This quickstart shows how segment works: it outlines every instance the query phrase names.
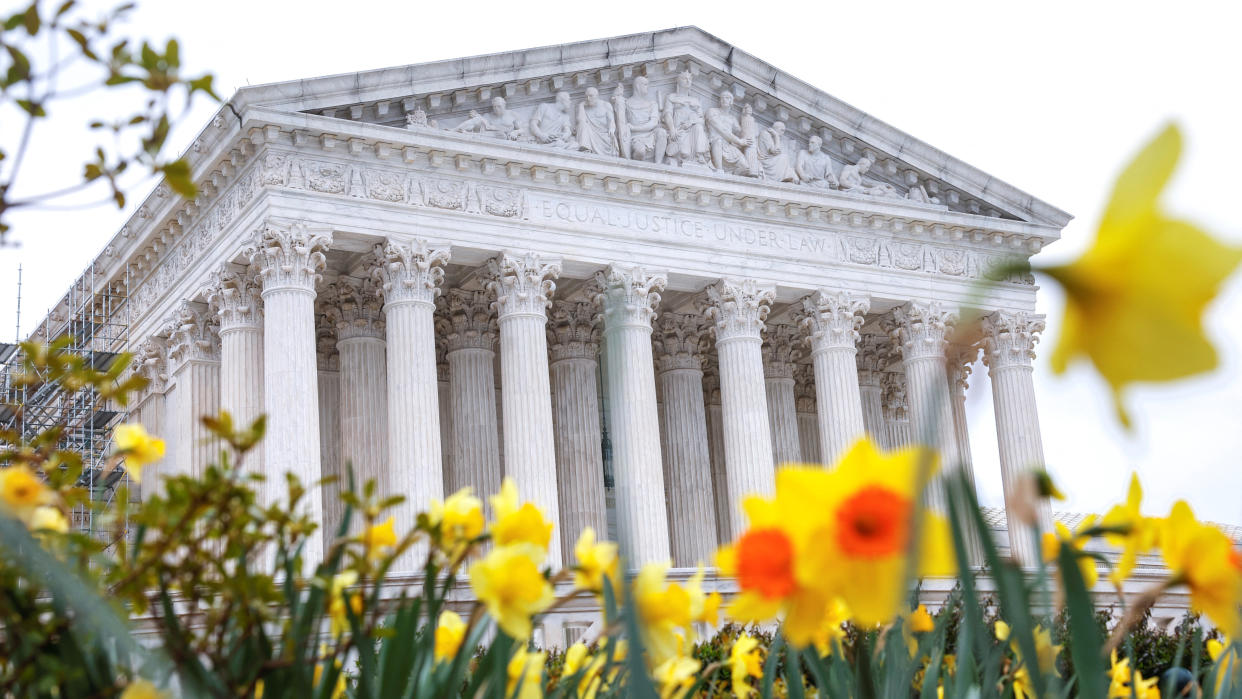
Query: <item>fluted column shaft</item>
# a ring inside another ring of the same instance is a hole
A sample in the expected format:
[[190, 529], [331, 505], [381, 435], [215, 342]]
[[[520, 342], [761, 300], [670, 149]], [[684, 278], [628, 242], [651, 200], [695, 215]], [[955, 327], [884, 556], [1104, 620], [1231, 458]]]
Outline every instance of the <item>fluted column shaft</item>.
[[971, 366], [978, 354], [978, 347], [959, 348], [951, 346], [946, 357], [946, 375], [955, 435], [955, 440], [958, 451], [957, 456], [960, 470], [967, 474], [973, 484], [974, 479], [973, 464], [965, 405], [968, 380], [972, 370]]
[[320, 368], [318, 372], [318, 397], [320, 409], [320, 452], [321, 466], [324, 476], [337, 476], [337, 481], [324, 487], [322, 499], [325, 537], [335, 538], [344, 514], [344, 506], [338, 494], [348, 486], [348, 474], [344, 472], [341, 457], [340, 422], [340, 406], [341, 400], [339, 371], [326, 368], [321, 355]]
[[724, 436], [723, 413], [718, 372], [713, 354], [705, 356], [707, 369], [704, 373], [704, 393], [706, 404], [706, 416], [713, 499], [717, 538], [718, 542], [727, 542], [733, 539], [731, 531], [732, 521], [730, 514], [732, 507], [728, 493], [727, 469], [724, 448]]
[[[221, 270], [218, 281], [208, 292], [208, 303], [219, 319], [220, 355], [220, 409], [229, 412], [238, 427], [246, 427], [264, 411], [263, 374], [264, 358], [261, 289], [256, 278], [257, 269], [237, 269], [229, 264]], [[261, 449], [247, 455], [243, 466], [253, 472], [264, 473]]]
[[339, 386], [339, 413], [341, 461], [352, 466], [359, 488], [368, 480], [374, 479], [379, 493], [394, 494], [399, 492], [390, 480], [388, 465], [388, 407], [386, 345], [382, 338], [374, 335], [355, 335], [339, 340], [338, 347], [340, 355]]
[[[1049, 531], [1052, 525], [1047, 500], [1040, 498], [1036, 507], [1035, 522], [1031, 522], [1031, 503], [1019, 501], [1024, 497], [1020, 483], [1031, 471], [1044, 469], [1044, 457], [1033, 383], [1034, 346], [1044, 328], [1043, 316], [1018, 312], [997, 312], [984, 318], [982, 325], [983, 331], [984, 361], [988, 364], [992, 387], [994, 408], [1011, 550], [1015, 559], [1025, 565], [1033, 565], [1038, 561], [1039, 549], [1031, 526], [1036, 523], [1044, 531]], [[1030, 488], [1024, 496], [1030, 498]]]
[[795, 384], [793, 379], [794, 363], [801, 354], [798, 348], [801, 339], [796, 327], [785, 325], [767, 326], [765, 342], [762, 347], [764, 361], [765, 385], [770, 430], [772, 437], [774, 463], [778, 466], [785, 463], [796, 463], [802, 460], [796, 414]]
[[774, 488], [774, 464], [764, 378], [761, 335], [774, 293], [774, 288], [762, 286], [752, 280], [723, 280], [707, 288], [708, 303], [703, 310], [715, 325], [723, 420], [722, 418], [730, 532], [739, 533], [745, 530], [745, 519], [741, 506], [744, 497], [751, 494], [770, 495]]
[[604, 340], [607, 345], [611, 430], [619, 534], [631, 567], [670, 559], [670, 548], [652, 346], [652, 320], [667, 278], [660, 274], [651, 274], [640, 268], [613, 265], [595, 276], [604, 317]]
[[667, 314], [661, 317], [655, 337], [656, 359], [662, 399], [663, 457], [671, 551], [674, 565], [681, 567], [710, 562], [717, 546], [716, 505], [714, 495], [700, 349], [700, 343], [705, 327], [700, 316]]
[[[505, 472], [515, 480], [523, 497], [536, 504], [552, 522], [560, 522], [547, 342], [545, 334], [547, 321], [546, 308], [555, 286], [552, 279], [559, 275], [560, 264], [528, 253], [524, 256], [503, 255], [488, 262], [492, 277], [487, 285], [496, 298], [501, 350], [502, 406], [504, 429]], [[555, 569], [561, 566], [560, 529], [554, 529], [549, 548], [549, 561]]]
[[822, 290], [802, 299], [801, 321], [810, 335], [812, 358], [815, 373], [816, 399], [820, 424], [821, 458], [825, 464], [832, 465], [865, 431], [857, 370], [856, 349], [863, 317], [869, 308], [869, 298]]
[[879, 382], [878, 372], [869, 372], [867, 376], [860, 376], [859, 390], [863, 415], [864, 428], [873, 442], [877, 444], [884, 444], [885, 436], [885, 427], [882, 406], [882, 387]]
[[220, 442], [201, 422], [201, 417], [217, 415], [220, 405], [220, 340], [216, 315], [200, 304], [186, 302], [179, 308], [169, 327], [168, 356], [167, 363], [173, 388], [169, 393], [171, 397], [168, 413], [172, 418], [169, 425], [173, 433], [174, 444], [169, 462], [175, 472], [197, 476], [201, 475], [209, 463], [218, 462]]
[[487, 496], [499, 492], [502, 479], [494, 367], [495, 359], [495, 330], [490, 311], [490, 300], [485, 292], [454, 289], [447, 293], [447, 318], [445, 332], [449, 378], [449, 414], [452, 427], [454, 466], [446, 476], [446, 491], [454, 492], [469, 486], [486, 502]]
[[[169, 387], [169, 378], [167, 368], [167, 347], [165, 341], [157, 337], [150, 337], [137, 347], [131, 369], [133, 374], [147, 378], [148, 384], [135, 398], [133, 411], [137, 421], [144, 426], [150, 433], [164, 438], [167, 443], [171, 441], [166, 433], [166, 416]], [[158, 477], [150, 477], [137, 484], [131, 484], [131, 490], [138, 490], [141, 499], [145, 500], [157, 492]], [[152, 464], [156, 469], [152, 472], [158, 476], [165, 471], [170, 449], [164, 458]]]

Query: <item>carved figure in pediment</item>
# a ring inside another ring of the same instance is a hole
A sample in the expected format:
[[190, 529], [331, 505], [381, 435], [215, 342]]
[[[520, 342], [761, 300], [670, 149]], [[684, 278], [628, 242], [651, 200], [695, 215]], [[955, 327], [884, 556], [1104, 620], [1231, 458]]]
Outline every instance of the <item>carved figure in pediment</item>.
[[578, 144], [573, 135], [573, 114], [571, 97], [567, 92], [558, 91], [553, 102], [539, 105], [529, 122], [529, 131], [535, 143], [566, 149], [576, 149]]
[[420, 107], [409, 113], [405, 117], [407, 129], [424, 128], [437, 128], [438, 124], [436, 120], [429, 120], [426, 112]]
[[776, 182], [797, 182], [797, 175], [789, 157], [784, 148], [784, 136], [786, 128], [784, 122], [776, 121], [773, 125], [760, 133], [757, 145], [757, 155], [760, 166], [760, 175], [764, 180]]
[[668, 143], [668, 132], [661, 124], [661, 112], [658, 97], [654, 99], [649, 96], [649, 80], [643, 76], [637, 76], [633, 83], [633, 95], [626, 99], [623, 88], [619, 88], [614, 99], [614, 106], [618, 127], [619, 145], [622, 156], [627, 159], [646, 160], [652, 155], [655, 163], [663, 163]]
[[798, 177], [801, 183], [817, 188], [824, 189], [837, 188], [838, 180], [834, 172], [830, 156], [822, 151], [823, 139], [817, 135], [812, 135], [808, 141], [808, 148], [799, 152], [796, 159], [795, 168]]
[[577, 125], [577, 139], [581, 150], [602, 155], [619, 156], [615, 116], [612, 108], [599, 99], [598, 88], [588, 87], [585, 92], [585, 100], [578, 106]]
[[930, 196], [923, 185], [921, 183], [917, 183], [908, 190], [906, 198], [909, 200], [921, 203], [939, 204], [940, 200], [938, 197]]
[[698, 98], [691, 94], [692, 73], [684, 71], [678, 75], [675, 91], [665, 98], [662, 117], [668, 134], [667, 156], [673, 164], [684, 165], [688, 163], [701, 165], [707, 162], [709, 147], [706, 133], [703, 108]]
[[754, 173], [750, 152], [754, 145], [754, 138], [745, 138], [741, 122], [732, 112], [734, 100], [733, 94], [728, 91], [722, 91], [719, 96], [718, 106], [707, 110], [705, 117], [707, 128], [711, 159], [711, 163], [714, 169], [737, 174], [750, 175]]
[[504, 98], [499, 96], [492, 99], [491, 103], [492, 109], [487, 115], [482, 115], [472, 109], [466, 121], [456, 127], [453, 131], [467, 133], [477, 133], [497, 138], [515, 141], [524, 140], [525, 133], [516, 113], [508, 109]]
[[874, 163], [869, 156], [864, 155], [855, 165], [846, 165], [842, 170], [839, 181], [839, 185], [842, 190], [874, 196], [895, 198], [899, 196], [895, 187], [889, 184], [875, 181], [864, 176]]

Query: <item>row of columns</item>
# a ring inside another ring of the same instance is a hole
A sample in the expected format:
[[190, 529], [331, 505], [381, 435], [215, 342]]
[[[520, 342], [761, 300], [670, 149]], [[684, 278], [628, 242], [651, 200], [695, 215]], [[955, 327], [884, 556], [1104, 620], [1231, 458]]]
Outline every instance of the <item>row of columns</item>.
[[[702, 561], [745, 525], [739, 503], [746, 494], [771, 492], [776, 462], [811, 460], [830, 463], [865, 431], [890, 448], [920, 440], [937, 447], [949, 469], [971, 469], [961, 396], [966, 376], [962, 357], [945, 358], [956, 316], [935, 303], [911, 302], [896, 308], [886, 322], [905, 374], [888, 373], [881, 339], [859, 333], [871, 301], [866, 296], [823, 290], [799, 301], [796, 326], [764, 326], [775, 290], [754, 280], [723, 279], [705, 288], [697, 316], [669, 313], [655, 321], [666, 276], [636, 267], [612, 265], [594, 276], [591, 301], [552, 301], [560, 263], [534, 254], [502, 255], [490, 260], [483, 289], [449, 289], [436, 307], [449, 250], [423, 241], [376, 246], [365, 279], [337, 279], [327, 284], [316, 333], [316, 290], [330, 236], [299, 225], [268, 225], [248, 254], [254, 273], [227, 272], [207, 297], [219, 321], [219, 375], [176, 378], [177, 404], [203, 410], [204, 400], [181, 398], [216, 381], [220, 403], [242, 422], [266, 411], [270, 423], [263, 453], [251, 466], [275, 475], [288, 471], [313, 484], [336, 464], [351, 462], [359, 480], [375, 478], [381, 495], [405, 495], [397, 517], [407, 522], [430, 501], [466, 485], [488, 495], [507, 474], [558, 526], [550, 549], [553, 566], [570, 560], [573, 543], [584, 526], [606, 531], [598, 375], [603, 353], [620, 537], [633, 564], [670, 559], [681, 565]], [[1037, 316], [1000, 312], [985, 318], [983, 348], [992, 374], [1007, 502], [1023, 470], [1043, 463], [1029, 366], [1041, 324]], [[305, 502], [309, 516], [338, 521], [334, 495]], [[436, 367], [436, 334], [447, 348], [447, 402]], [[315, 357], [335, 337], [335, 371], [319, 371]], [[1010, 517], [1014, 552], [1028, 557], [1031, 548]], [[496, 419], [495, 341], [500, 338], [500, 421]], [[272, 500], [284, 492], [283, 482], [272, 479], [263, 496]], [[813, 377], [797, 361], [808, 343]], [[312, 561], [323, 546], [318, 537], [306, 546]], [[708, 335], [715, 335], [715, 355], [703, 351]], [[448, 425], [441, 425], [441, 404], [447, 404]], [[412, 568], [417, 551], [399, 565]], [[177, 449], [199, 443], [186, 438]]]

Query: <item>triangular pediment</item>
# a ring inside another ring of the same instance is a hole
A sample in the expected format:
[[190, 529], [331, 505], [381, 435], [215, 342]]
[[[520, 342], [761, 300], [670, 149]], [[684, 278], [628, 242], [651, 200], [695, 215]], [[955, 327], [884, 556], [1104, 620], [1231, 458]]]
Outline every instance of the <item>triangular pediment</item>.
[[[565, 118], [576, 126], [578, 108], [590, 90], [598, 93], [598, 101], [617, 116], [627, 113], [617, 100], [640, 104], [628, 114], [644, 114], [634, 81], [646, 80], [649, 100], [667, 112], [671, 95], [682, 108], [700, 108], [707, 118], [726, 92], [733, 100], [725, 121], [736, 136], [752, 138], [758, 144], [739, 155], [725, 145], [721, 156], [713, 158], [707, 143], [717, 134], [705, 123], [702, 132], [660, 137], [671, 142], [664, 150], [694, 150], [692, 157], [664, 156], [675, 167], [857, 194], [864, 197], [900, 199], [954, 212], [1037, 223], [1060, 229], [1071, 216], [854, 108], [696, 28], [684, 27], [665, 31], [246, 88], [234, 98], [240, 107], [255, 106], [399, 128], [466, 131], [480, 138], [497, 138], [536, 148], [591, 148], [596, 146], [534, 135], [531, 120], [544, 105], [553, 105], [559, 92], [567, 93], [571, 104], [564, 116], [549, 112], [550, 120]], [[824, 178], [823, 160], [816, 159], [820, 180], [808, 181], [809, 165], [799, 173], [798, 160], [813, 136], [820, 137], [833, 176]], [[652, 162], [659, 151], [654, 134], [617, 144], [618, 152], [630, 146], [630, 157]], [[753, 124], [744, 121], [743, 106], [753, 111]], [[779, 138], [771, 130], [778, 121], [785, 127]], [[866, 157], [870, 170], [859, 174], [858, 165]], [[496, 111], [495, 98], [504, 99], [503, 111]], [[772, 156], [774, 142], [785, 156]], [[606, 140], [608, 125], [599, 125]]]

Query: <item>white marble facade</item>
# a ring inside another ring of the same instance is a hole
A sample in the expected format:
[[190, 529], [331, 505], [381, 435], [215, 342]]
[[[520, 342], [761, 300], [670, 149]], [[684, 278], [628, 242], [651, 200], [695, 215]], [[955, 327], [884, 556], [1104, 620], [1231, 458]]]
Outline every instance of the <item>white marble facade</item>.
[[[160, 185], [95, 262], [97, 278], [125, 280], [139, 369], [156, 380], [137, 404], [136, 414], [171, 441], [167, 468], [192, 471], [212, 457], [190, 417], [222, 407], [241, 417], [270, 415], [267, 448], [248, 465], [272, 474], [289, 469], [308, 482], [352, 464], [357, 476], [410, 499], [401, 517], [462, 486], [491, 493], [507, 475], [559, 525], [552, 559], [567, 564], [582, 527], [608, 528], [607, 501], [632, 561], [709, 562], [715, 547], [741, 527], [740, 497], [769, 490], [779, 461], [830, 461], [864, 432], [888, 448], [921, 441], [940, 448], [948, 471], [973, 469], [960, 401], [979, 348], [992, 379], [1005, 492], [1043, 459], [1029, 364], [1042, 324], [1031, 278], [1012, 269], [1058, 236], [1069, 216], [693, 27], [612, 39], [242, 89], [202, 132], [188, 153], [203, 196], [191, 204]], [[327, 494], [307, 506], [333, 530], [341, 510]], [[985, 319], [972, 333], [956, 327], [967, 314]], [[1029, 558], [1031, 545], [1018, 532], [1012, 549]]]

